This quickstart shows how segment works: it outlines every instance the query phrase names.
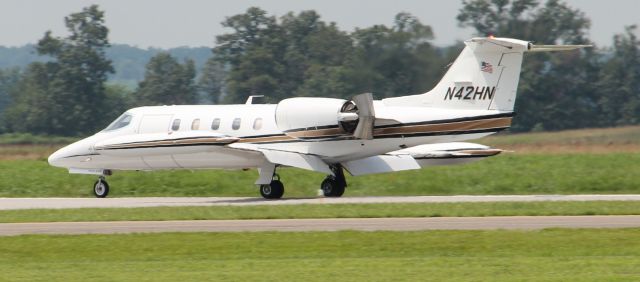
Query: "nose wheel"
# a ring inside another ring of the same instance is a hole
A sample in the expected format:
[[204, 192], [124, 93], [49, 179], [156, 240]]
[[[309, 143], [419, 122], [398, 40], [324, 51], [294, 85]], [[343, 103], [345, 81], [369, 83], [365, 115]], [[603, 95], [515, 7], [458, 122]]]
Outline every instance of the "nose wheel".
[[109, 192], [109, 186], [107, 182], [106, 181], [104, 176], [100, 176], [97, 181], [94, 183], [93, 190], [94, 195], [98, 198], [106, 198]]

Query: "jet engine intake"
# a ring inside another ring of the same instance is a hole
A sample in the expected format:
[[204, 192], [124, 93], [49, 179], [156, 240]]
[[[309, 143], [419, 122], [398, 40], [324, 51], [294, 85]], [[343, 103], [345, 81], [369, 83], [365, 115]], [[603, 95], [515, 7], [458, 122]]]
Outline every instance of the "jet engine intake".
[[352, 100], [348, 100], [333, 98], [322, 98], [304, 97], [290, 98], [282, 101], [277, 105], [276, 114], [276, 123], [279, 129], [289, 136], [302, 139], [316, 139], [331, 138], [341, 136], [351, 136], [357, 139], [372, 139], [374, 115], [372, 95], [368, 93], [355, 96]]
[[298, 97], [283, 100], [277, 105], [276, 114], [276, 123], [279, 129], [289, 136], [303, 139], [316, 138], [326, 138], [339, 135], [344, 135], [345, 131], [339, 126], [340, 120], [352, 120], [357, 117], [350, 114], [342, 115], [341, 110], [344, 104], [349, 102], [343, 99], [329, 98]]

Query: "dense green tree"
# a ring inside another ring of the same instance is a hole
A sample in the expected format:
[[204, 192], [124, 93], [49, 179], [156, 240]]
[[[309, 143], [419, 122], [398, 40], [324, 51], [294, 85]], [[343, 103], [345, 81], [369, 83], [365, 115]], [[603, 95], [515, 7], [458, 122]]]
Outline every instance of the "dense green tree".
[[266, 11], [253, 7], [244, 13], [227, 18], [222, 25], [233, 30], [232, 33], [224, 34], [217, 37], [217, 45], [213, 51], [218, 61], [225, 65], [229, 65], [230, 69], [226, 83], [228, 95], [223, 99], [227, 102], [243, 102], [249, 95], [265, 95], [276, 99], [285, 95], [280, 87], [285, 69], [282, 59], [286, 44], [275, 17], [267, 15]]
[[107, 111], [105, 115], [114, 118], [119, 116], [125, 111], [135, 105], [134, 97], [133, 92], [128, 86], [122, 84], [108, 83], [105, 86], [106, 99], [104, 105], [104, 106]]
[[633, 26], [626, 27], [625, 33], [614, 35], [614, 43], [611, 58], [607, 60], [602, 69], [597, 83], [598, 89], [603, 90], [597, 101], [602, 113], [601, 126], [613, 126], [635, 124], [640, 123], [640, 42], [636, 35], [637, 28], [634, 24]]
[[242, 102], [250, 95], [264, 94], [276, 101], [287, 97], [298, 96], [348, 97], [363, 92], [372, 92], [378, 97], [397, 96], [427, 91], [441, 75], [440, 71], [444, 61], [430, 42], [433, 38], [431, 28], [421, 23], [408, 13], [401, 13], [396, 16], [393, 27], [379, 26], [358, 30], [352, 34], [339, 30], [335, 24], [323, 22], [315, 11], [304, 11], [297, 14], [289, 13], [278, 19], [257, 8], [251, 8], [245, 13], [228, 18], [222, 25], [233, 29], [232, 33], [216, 37], [218, 45], [214, 50], [217, 61], [230, 67], [226, 83], [228, 94], [224, 100], [228, 102]]
[[138, 88], [134, 94], [137, 105], [165, 105], [192, 104], [196, 103], [197, 97], [197, 89], [194, 81], [195, 77], [195, 68], [193, 60], [187, 60], [184, 64], [180, 64], [174, 57], [167, 53], [160, 53], [149, 60], [146, 68], [144, 80], [140, 82]]
[[374, 26], [370, 28], [356, 30], [353, 35], [356, 43], [356, 59], [352, 69], [359, 70], [358, 77], [354, 81], [361, 83], [357, 92], [372, 92], [378, 98], [420, 93], [428, 91], [441, 78], [444, 61], [430, 42], [434, 36], [431, 27], [423, 24], [416, 18], [407, 13], [400, 13], [396, 15], [392, 28], [381, 25]]
[[19, 86], [21, 88], [13, 98], [14, 102], [7, 112], [7, 126], [13, 130], [45, 134], [75, 135], [89, 133], [105, 125], [112, 117], [107, 115], [108, 110], [103, 106], [106, 100], [104, 84], [109, 73], [114, 72], [110, 61], [105, 57], [104, 49], [110, 45], [107, 38], [108, 30], [104, 23], [104, 14], [95, 4], [65, 18], [65, 25], [69, 32], [69, 36], [62, 38], [52, 36], [51, 32], [47, 32], [37, 45], [38, 54], [52, 57], [51, 61], [44, 63], [34, 63], [29, 66]]
[[[10, 92], [12, 103], [6, 110], [4, 114], [4, 125], [7, 130], [11, 132], [27, 132], [39, 134], [60, 134], [50, 128], [62, 128], [63, 112], [63, 105], [57, 102], [55, 96], [51, 95], [48, 89], [55, 79], [54, 73], [58, 70], [55, 65], [36, 62], [29, 65], [20, 78], [17, 84]], [[67, 104], [73, 104], [72, 101], [67, 101]]]
[[215, 57], [210, 57], [203, 67], [197, 83], [197, 87], [199, 91], [201, 100], [203, 100], [214, 103], [218, 103], [225, 91], [225, 82], [227, 73], [224, 67]]
[[[529, 54], [525, 56], [516, 105], [516, 111], [522, 113], [516, 117], [513, 130], [518, 131], [527, 131], [533, 129], [555, 130], [591, 126], [597, 125], [594, 120], [597, 110], [593, 101], [596, 91], [592, 83], [598, 75], [598, 57], [592, 49], [582, 51]], [[502, 37], [511, 37], [532, 41], [538, 44], [589, 44], [586, 34], [591, 22], [581, 11], [569, 7], [566, 3], [556, 0], [549, 0], [542, 4], [533, 0], [465, 0], [458, 16], [460, 25], [474, 27], [479, 37], [491, 34]]]
[[[345, 81], [334, 75], [340, 70], [352, 53], [353, 47], [352, 40], [346, 32], [340, 31], [334, 23], [326, 23], [320, 19], [320, 15], [313, 11], [304, 11], [296, 15], [290, 12], [281, 18], [281, 29], [287, 44], [284, 54], [283, 63], [285, 67], [283, 82], [283, 92], [288, 96], [315, 96], [338, 97], [347, 96], [352, 93], [341, 91], [350, 91], [350, 89], [332, 87]], [[335, 81], [326, 81], [325, 87], [310, 87], [317, 79], [326, 80], [326, 78], [339, 79]]]
[[11, 93], [13, 88], [15, 88], [20, 77], [20, 70], [17, 68], [11, 68], [9, 69], [0, 69], [0, 119], [2, 118], [2, 114], [7, 107], [11, 104]]

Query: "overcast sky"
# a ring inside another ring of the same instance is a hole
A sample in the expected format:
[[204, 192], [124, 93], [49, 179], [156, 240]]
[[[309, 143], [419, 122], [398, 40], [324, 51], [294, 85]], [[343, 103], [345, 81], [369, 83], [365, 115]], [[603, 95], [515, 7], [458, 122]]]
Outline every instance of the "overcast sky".
[[[110, 39], [112, 43], [123, 43], [143, 47], [156, 47], [167, 48], [181, 46], [213, 46], [215, 35], [227, 32], [219, 23], [226, 17], [244, 12], [248, 7], [257, 6], [279, 16], [289, 11], [295, 12], [312, 9], [318, 11], [325, 21], [335, 21], [342, 29], [350, 31], [357, 27], [366, 27], [376, 24], [390, 25], [395, 14], [404, 11], [414, 15], [434, 29], [436, 45], [447, 45], [470, 36], [472, 30], [459, 28], [455, 19], [462, 1], [448, 0], [435, 1], [431, 0], [409, 0], [375, 1], [353, 0], [264, 0], [260, 1], [242, 0], [215, 1], [209, 0], [190, 0], [170, 1], [136, 0], [1, 0], [0, 5], [0, 46], [18, 46], [28, 43], [34, 43], [48, 30], [52, 30], [55, 35], [65, 35], [63, 17], [91, 4], [98, 4], [106, 13], [106, 24], [110, 30]], [[610, 45], [612, 36], [623, 31], [624, 26], [639, 23], [640, 0], [567, 0], [569, 4], [585, 12], [592, 21], [590, 36], [598, 45]]]

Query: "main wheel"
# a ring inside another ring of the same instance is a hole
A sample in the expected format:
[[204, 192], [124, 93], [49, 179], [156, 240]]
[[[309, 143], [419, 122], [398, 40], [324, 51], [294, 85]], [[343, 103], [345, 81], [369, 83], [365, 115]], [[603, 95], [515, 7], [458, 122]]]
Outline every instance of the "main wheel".
[[104, 198], [108, 195], [109, 191], [109, 186], [107, 182], [105, 180], [99, 179], [94, 183], [94, 187], [93, 191], [95, 196], [98, 198]]
[[272, 180], [270, 184], [265, 184], [260, 186], [260, 192], [262, 196], [266, 199], [277, 199], [282, 197], [284, 193], [284, 186], [282, 182], [278, 180]]
[[328, 177], [321, 183], [321, 188], [325, 197], [341, 197], [344, 193], [346, 184], [344, 183], [336, 180], [336, 179], [332, 177]]

